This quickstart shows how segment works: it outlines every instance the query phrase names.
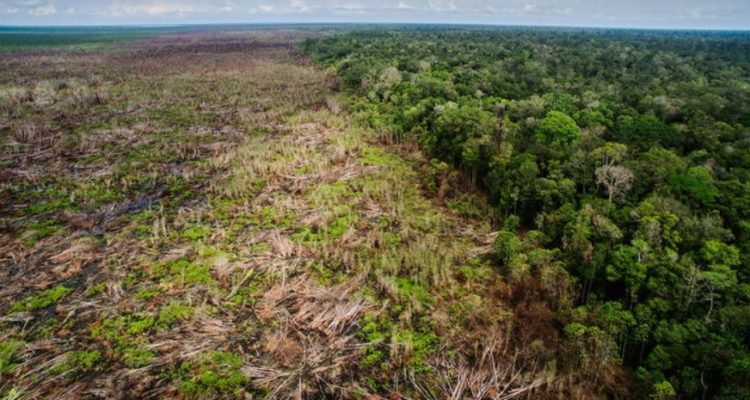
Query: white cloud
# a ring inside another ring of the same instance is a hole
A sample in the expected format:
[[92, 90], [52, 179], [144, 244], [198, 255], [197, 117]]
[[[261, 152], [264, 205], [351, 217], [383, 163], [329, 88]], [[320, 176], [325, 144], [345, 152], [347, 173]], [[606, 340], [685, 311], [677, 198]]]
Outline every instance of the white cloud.
[[356, 3], [348, 3], [343, 4], [339, 4], [335, 6], [334, 5], [334, 9], [341, 11], [348, 11], [361, 12], [366, 10], [366, 8], [360, 4]]
[[291, 5], [291, 7], [295, 10], [299, 12], [310, 12], [311, 8], [306, 4], [305, 0], [292, 0]]
[[[138, 1], [118, 2], [113, 4], [106, 8], [95, 11], [95, 14], [103, 16], [120, 17], [135, 17], [139, 16], [148, 17], [173, 16], [184, 16], [195, 14], [228, 13], [234, 9], [234, 3], [231, 1], [215, 2], [198, 2], [192, 3], [187, 1], [173, 0], [160, 0], [147, 2], [143, 0]], [[257, 8], [263, 11], [273, 11], [273, 6], [260, 6]]]
[[179, 15], [196, 11], [194, 6], [188, 5], [172, 4], [156, 2], [157, 3], [145, 4], [121, 4], [110, 6], [105, 14], [115, 16], [136, 16], [140, 15], [149, 16], [156, 16], [170, 14], [177, 14]]
[[228, 0], [219, 6], [218, 11], [221, 12], [229, 12], [233, 10], [235, 6], [233, 2], [230, 0]]
[[348, 10], [363, 10], [366, 8], [360, 4], [342, 4], [344, 5], [339, 5], [337, 8]]
[[521, 10], [524, 13], [529, 13], [533, 12], [537, 9], [537, 5], [535, 4], [525, 4]]
[[413, 10], [418, 8], [409, 4], [408, 4], [402, 0], [402, 1], [399, 2], [396, 8], [400, 10]]
[[32, 16], [38, 17], [43, 16], [49, 16], [57, 14], [57, 9], [55, 5], [51, 3], [46, 4], [38, 6], [28, 9], [27, 13]]
[[434, 0], [429, 1], [429, 6], [430, 10], [438, 12], [448, 12], [457, 11], [457, 8], [454, 2], [455, 1]]

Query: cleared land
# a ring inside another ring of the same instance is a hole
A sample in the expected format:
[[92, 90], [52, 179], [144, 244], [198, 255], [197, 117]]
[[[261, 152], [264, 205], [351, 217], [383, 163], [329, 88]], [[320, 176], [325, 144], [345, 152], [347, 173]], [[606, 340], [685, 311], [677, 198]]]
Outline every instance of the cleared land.
[[534, 392], [539, 396], [587, 395], [617, 385], [556, 367], [560, 352], [548, 294], [533, 280], [510, 287], [484, 258], [494, 238], [492, 226], [470, 219], [484, 207], [479, 198], [443, 199], [444, 186], [457, 177], [444, 166], [427, 163], [413, 144], [383, 145], [376, 135], [355, 128], [342, 100], [335, 95], [336, 78], [310, 65], [296, 50], [299, 40], [316, 32], [288, 30], [180, 32], [88, 52], [52, 50], [10, 53], [0, 56], [0, 141], [0, 395], [12, 398], [196, 398], [215, 397], [288, 398], [397, 397], [426, 398], [514, 398]]

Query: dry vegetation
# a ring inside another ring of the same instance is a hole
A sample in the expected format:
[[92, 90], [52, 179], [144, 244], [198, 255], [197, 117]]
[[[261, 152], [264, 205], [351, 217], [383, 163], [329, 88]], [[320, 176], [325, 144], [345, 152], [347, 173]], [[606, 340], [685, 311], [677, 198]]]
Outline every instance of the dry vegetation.
[[[504, 399], [534, 397], [589, 397], [614, 383], [590, 379], [598, 370], [597, 360], [566, 370], [552, 317], [558, 280], [513, 282], [503, 278], [485, 258], [494, 230], [446, 207], [458, 178], [424, 161], [413, 145], [387, 146], [372, 142], [376, 136], [355, 129], [332, 91], [336, 79], [308, 65], [295, 51], [296, 41], [310, 32], [278, 31], [186, 33], [126, 44], [113, 51], [76, 53], [55, 52], [19, 53], [0, 56], [0, 267], [0, 398], [355, 398]], [[481, 198], [456, 203], [481, 213]]]

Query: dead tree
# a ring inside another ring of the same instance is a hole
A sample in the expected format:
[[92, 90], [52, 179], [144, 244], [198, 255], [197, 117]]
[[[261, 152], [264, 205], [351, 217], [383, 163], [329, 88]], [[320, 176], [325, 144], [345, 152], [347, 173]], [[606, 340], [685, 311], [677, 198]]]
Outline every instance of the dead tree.
[[608, 194], [608, 199], [610, 204], [617, 197], [624, 195], [631, 188], [634, 175], [629, 169], [619, 165], [610, 165], [608, 164], [596, 169], [595, 173], [597, 178], [597, 184], [604, 187]]

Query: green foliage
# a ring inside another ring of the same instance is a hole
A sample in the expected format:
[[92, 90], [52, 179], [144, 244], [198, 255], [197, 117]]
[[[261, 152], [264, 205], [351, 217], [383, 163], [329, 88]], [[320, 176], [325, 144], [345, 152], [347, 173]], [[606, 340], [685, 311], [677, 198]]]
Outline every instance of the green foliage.
[[494, 242], [494, 254], [496, 259], [502, 264], [507, 265], [522, 249], [521, 241], [514, 232], [504, 229], [498, 233], [498, 234]]
[[112, 318], [104, 319], [93, 326], [90, 331], [92, 338], [109, 343], [112, 346], [119, 352], [124, 350], [134, 343], [142, 341], [142, 336], [150, 331], [157, 321], [151, 314], [136, 313]]
[[0, 397], [0, 399], [5, 400], [18, 400], [22, 398], [22, 391], [15, 387], [13, 387], [8, 390], [1, 393], [2, 397]]
[[130, 368], [139, 368], [144, 367], [149, 365], [155, 356], [154, 352], [150, 350], [141, 348], [129, 348], [124, 351], [123, 360], [126, 366]]
[[317, 281], [322, 285], [330, 285], [333, 283], [332, 280], [334, 276], [334, 272], [327, 268], [321, 264], [312, 264], [311, 268], [315, 275]]
[[369, 313], [364, 316], [362, 326], [360, 330], [359, 335], [366, 344], [363, 351], [362, 366], [367, 368], [372, 367], [380, 367], [382, 370], [387, 368], [388, 353], [387, 352], [388, 347], [386, 342], [391, 338], [391, 333], [394, 327], [393, 323], [387, 316], [382, 314]]
[[430, 301], [430, 296], [428, 291], [426, 287], [419, 283], [405, 278], [397, 278], [395, 282], [399, 290], [399, 293], [405, 297], [411, 299], [413, 299], [422, 304], [428, 304]]
[[328, 224], [320, 228], [316, 228], [306, 227], [299, 231], [291, 235], [291, 239], [305, 243], [306, 245], [313, 246], [335, 240], [340, 238], [357, 222], [357, 216], [353, 213], [347, 213], [347, 214], [333, 218]]
[[[750, 390], [742, 364], [748, 353], [746, 310], [750, 300], [750, 186], [748, 75], [741, 72], [748, 63], [750, 42], [743, 33], [662, 33], [468, 28], [401, 28], [356, 30], [307, 41], [303, 47], [317, 61], [335, 68], [342, 80], [342, 89], [353, 94], [359, 121], [379, 132], [394, 132], [397, 139], [417, 141], [433, 160], [424, 180], [427, 190], [439, 196], [479, 186], [487, 191], [492, 206], [506, 222], [495, 239], [493, 258], [514, 284], [541, 282], [558, 311], [572, 369], [598, 372], [620, 363], [638, 373], [639, 391], [655, 398], [740, 398]], [[395, 280], [399, 292], [418, 304], [429, 298], [424, 287], [402, 278]], [[457, 212], [477, 218], [489, 218], [460, 197], [448, 203]], [[377, 346], [365, 355], [368, 365], [382, 362], [387, 350]], [[459, 169], [469, 178], [457, 183], [450, 167]], [[470, 280], [471, 269], [460, 270]], [[453, 314], [466, 314], [458, 305]], [[367, 332], [379, 332], [369, 324]]]
[[104, 283], [101, 283], [91, 286], [84, 291], [83, 295], [87, 298], [91, 298], [105, 291], [106, 289], [106, 284]]
[[630, 290], [637, 291], [646, 279], [646, 264], [639, 262], [639, 255], [640, 251], [638, 248], [630, 246], [619, 246], [612, 255], [612, 263], [606, 267], [607, 278], [611, 281], [622, 281], [627, 285]]
[[699, 204], [709, 204], [713, 203], [717, 195], [716, 190], [713, 184], [713, 178], [707, 168], [703, 167], [691, 167], [685, 174], [673, 173], [667, 177], [667, 183], [678, 191], [699, 202]]
[[129, 323], [127, 327], [126, 332], [131, 335], [138, 335], [143, 333], [149, 330], [154, 324], [154, 318], [150, 316], [146, 316], [136, 319], [132, 319]]
[[477, 219], [477, 220], [488, 217], [489, 213], [485, 204], [482, 204], [476, 196], [467, 195], [460, 199], [454, 199], [449, 202], [448, 207], [460, 215], [469, 218]]
[[146, 288], [142, 289], [135, 293], [135, 297], [143, 300], [148, 301], [158, 296], [162, 292], [160, 288], [156, 287], [148, 287], [150, 288]]
[[5, 340], [0, 342], [0, 375], [14, 371], [18, 367], [20, 360], [19, 358], [21, 351], [25, 346], [25, 342], [14, 340]]
[[24, 238], [24, 244], [28, 247], [33, 247], [36, 243], [45, 238], [55, 234], [65, 232], [65, 228], [61, 226], [54, 221], [48, 221], [50, 220], [41, 222], [29, 224], [23, 236]]
[[182, 305], [181, 304], [172, 302], [160, 310], [157, 321], [158, 325], [166, 328], [170, 327], [177, 322], [187, 320], [192, 317], [194, 310], [190, 307]]
[[62, 361], [50, 368], [49, 372], [57, 375], [73, 371], [78, 372], [92, 371], [101, 367], [101, 362], [103, 358], [102, 354], [97, 350], [82, 350], [80, 351], [74, 351], [66, 353]]
[[245, 387], [248, 383], [248, 379], [241, 370], [243, 363], [242, 356], [229, 352], [215, 351], [204, 355], [194, 363], [183, 362], [175, 372], [176, 378], [180, 381], [178, 388], [181, 393], [188, 398], [203, 398], [228, 396], [233, 397], [241, 397]]
[[429, 371], [431, 368], [427, 363], [428, 358], [437, 350], [438, 339], [434, 332], [426, 328], [421, 331], [417, 332], [410, 330], [400, 331], [396, 337], [396, 341], [402, 348], [408, 360], [407, 367], [415, 373], [423, 373]]
[[[66, 209], [73, 208], [72, 202], [71, 202], [66, 198], [61, 199], [56, 199], [47, 201], [43, 201], [37, 202], [30, 206], [27, 211], [31, 214], [36, 215], [49, 213]], [[49, 222], [42, 222], [41, 224], [49, 225]]]
[[550, 111], [545, 118], [541, 121], [540, 126], [536, 133], [537, 140], [556, 145], [565, 145], [570, 144], [578, 140], [580, 136], [580, 129], [574, 120], [570, 116], [558, 111]]
[[667, 381], [664, 381], [654, 384], [654, 388], [650, 398], [656, 400], [667, 400], [676, 398], [677, 394], [673, 386]]
[[453, 103], [449, 103], [445, 105], [436, 107], [437, 118], [433, 130], [426, 133], [422, 138], [422, 142], [428, 151], [438, 158], [471, 168], [477, 168], [488, 156], [489, 151], [487, 147], [491, 146], [491, 136], [498, 128], [498, 124], [494, 115], [475, 106], [459, 106]]
[[102, 358], [102, 356], [100, 352], [96, 350], [85, 350], [83, 351], [77, 351], [72, 353], [71, 357], [71, 361], [73, 365], [77, 368], [81, 370], [91, 370], [97, 368], [98, 365]]
[[482, 310], [483, 302], [481, 297], [477, 295], [471, 295], [464, 299], [453, 303], [449, 308], [449, 314], [452, 321], [455, 321], [458, 326], [467, 327], [470, 322], [472, 321], [473, 317], [477, 311]]
[[203, 239], [209, 236], [210, 231], [207, 227], [200, 225], [190, 225], [182, 232], [182, 236], [184, 239], [194, 241]]
[[29, 311], [33, 311], [43, 309], [57, 303], [61, 299], [72, 291], [73, 289], [63, 286], [58, 286], [43, 291], [36, 295], [27, 298], [21, 301], [14, 303], [11, 307], [10, 312]]
[[155, 266], [154, 270], [155, 274], [160, 275], [166, 274], [176, 281], [185, 284], [211, 284], [213, 281], [210, 270], [210, 266], [202, 263], [193, 263], [186, 259], [181, 259], [162, 265]]

